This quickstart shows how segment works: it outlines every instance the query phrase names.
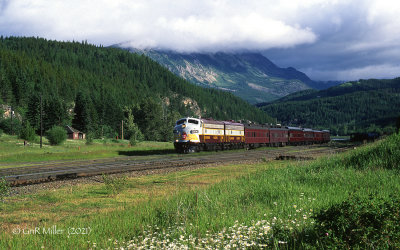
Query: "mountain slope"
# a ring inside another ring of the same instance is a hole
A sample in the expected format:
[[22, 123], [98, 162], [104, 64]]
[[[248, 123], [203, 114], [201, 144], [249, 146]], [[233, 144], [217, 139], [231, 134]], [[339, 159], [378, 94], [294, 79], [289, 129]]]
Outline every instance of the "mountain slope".
[[333, 132], [345, 133], [369, 130], [379, 130], [388, 126], [393, 128], [397, 118], [400, 114], [400, 78], [390, 80], [381, 80], [371, 79], [345, 83], [322, 91], [308, 90], [292, 94], [271, 103], [258, 104], [258, 106], [272, 116], [276, 117], [283, 123], [298, 126], [305, 126], [326, 128], [330, 127]]
[[[106, 130], [111, 133], [119, 133], [121, 121], [127, 117], [127, 107], [133, 112], [134, 120], [143, 131], [147, 131], [146, 138], [159, 141], [161, 133], [171, 133], [172, 124], [177, 117], [189, 115], [198, 115], [220, 119], [246, 119], [261, 122], [267, 122], [272, 119], [263, 112], [232, 94], [213, 89], [205, 89], [194, 85], [183, 79], [178, 77], [146, 56], [133, 54], [121, 49], [97, 47], [86, 43], [48, 41], [44, 39], [30, 38], [0, 37], [0, 104], [6, 104], [10, 105], [37, 129], [38, 123], [38, 101], [42, 95], [45, 108], [45, 130], [54, 125], [63, 125], [72, 121], [74, 117], [73, 111], [77, 101], [85, 107], [84, 114], [87, 119], [87, 126], [83, 129], [98, 135]], [[151, 127], [155, 131], [148, 131]]]
[[133, 52], [146, 55], [168, 68], [172, 72], [192, 82], [202, 86], [216, 88], [231, 92], [252, 104], [274, 100], [294, 92], [312, 88], [322, 88], [326, 86], [321, 83], [314, 82], [303, 73], [293, 68], [279, 68], [264, 56], [257, 53], [196, 53], [184, 54], [171, 51], [141, 50], [129, 48]]

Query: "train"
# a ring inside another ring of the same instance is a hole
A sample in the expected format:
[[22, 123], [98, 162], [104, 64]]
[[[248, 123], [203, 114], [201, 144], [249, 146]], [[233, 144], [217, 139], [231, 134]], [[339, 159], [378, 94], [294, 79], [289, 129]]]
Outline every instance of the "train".
[[174, 146], [177, 153], [184, 153], [204, 151], [224, 150], [235, 149], [251, 149], [266, 146], [270, 146], [279, 147], [289, 145], [307, 145], [321, 143], [325, 143], [330, 141], [330, 132], [327, 130], [317, 130], [297, 127], [248, 124], [232, 121], [219, 121], [211, 119], [184, 117], [177, 121], [173, 130], [174, 136]]

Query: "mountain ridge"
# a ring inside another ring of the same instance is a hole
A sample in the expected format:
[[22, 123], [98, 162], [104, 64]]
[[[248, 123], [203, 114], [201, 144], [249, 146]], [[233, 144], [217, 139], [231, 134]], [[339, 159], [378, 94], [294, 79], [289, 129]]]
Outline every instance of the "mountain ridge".
[[[326, 83], [313, 81], [305, 74], [292, 67], [285, 68], [281, 68], [276, 65], [265, 56], [257, 52], [246, 51], [244, 52], [228, 52], [202, 53], [198, 52], [188, 53], [181, 53], [169, 50], [139, 49], [128, 47], [124, 48], [134, 53], [147, 55], [174, 73], [200, 86], [215, 88], [230, 92], [253, 104], [275, 100], [294, 92], [312, 88], [322, 89], [332, 85], [335, 83]], [[115, 47], [125, 47], [120, 44]]]

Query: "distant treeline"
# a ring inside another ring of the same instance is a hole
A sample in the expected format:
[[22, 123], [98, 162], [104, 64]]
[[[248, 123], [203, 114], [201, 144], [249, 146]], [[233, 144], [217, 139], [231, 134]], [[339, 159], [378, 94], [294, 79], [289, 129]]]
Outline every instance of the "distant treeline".
[[[194, 104], [183, 103], [189, 98], [197, 103], [202, 116], [218, 119], [246, 119], [262, 123], [271, 121], [270, 117], [263, 112], [229, 93], [213, 89], [205, 89], [194, 85], [178, 77], [146, 56], [130, 53], [121, 49], [90, 45], [85, 42], [59, 42], [36, 38], [0, 37], [0, 104], [10, 105], [22, 118], [23, 123], [27, 123], [39, 132], [40, 110], [40, 102], [41, 96], [44, 110], [43, 122], [45, 131], [56, 125], [62, 126], [70, 124], [77, 129], [90, 134], [92, 137], [113, 136], [119, 134], [121, 121], [124, 120], [137, 125], [146, 140], [171, 140], [173, 122], [181, 116], [194, 116], [196, 111]], [[10, 132], [9, 121], [0, 115], [0, 129]]]
[[308, 127], [329, 128], [333, 134], [349, 134], [355, 132], [368, 132], [391, 133], [395, 131], [397, 121], [400, 116], [400, 78], [388, 80], [381, 80], [371, 79], [345, 83], [328, 89], [319, 91], [313, 90], [308, 90], [292, 94], [272, 103], [258, 105], [262, 109], [285, 124]]

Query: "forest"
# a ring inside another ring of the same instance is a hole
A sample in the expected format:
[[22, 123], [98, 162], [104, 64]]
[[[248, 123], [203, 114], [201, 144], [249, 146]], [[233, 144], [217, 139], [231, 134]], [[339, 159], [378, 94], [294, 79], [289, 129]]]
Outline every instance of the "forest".
[[258, 106], [269, 114], [285, 124], [297, 126], [322, 128], [331, 130], [332, 134], [336, 134], [345, 135], [357, 132], [375, 132], [388, 134], [393, 133], [398, 125], [400, 116], [400, 78], [383, 80], [372, 79], [349, 82], [324, 90], [319, 91], [313, 90], [307, 90], [289, 95], [272, 103], [259, 104]]
[[0, 112], [0, 130], [9, 133], [16, 133], [24, 127], [32, 127], [38, 134], [40, 130], [40, 120], [41, 106], [43, 111], [43, 131], [47, 131], [54, 126], [70, 125], [79, 130], [89, 134], [92, 138], [113, 137], [120, 135], [121, 121], [125, 121], [127, 127], [125, 137], [135, 136], [148, 140], [171, 141], [173, 124], [181, 116], [199, 116], [224, 120], [248, 120], [263, 123], [273, 121], [266, 113], [229, 93], [218, 90], [198, 87], [180, 78], [147, 57], [116, 48], [91, 45], [86, 42], [62, 42], [30, 37], [0, 37], [0, 106], [11, 107], [14, 113], [14, 121]]

